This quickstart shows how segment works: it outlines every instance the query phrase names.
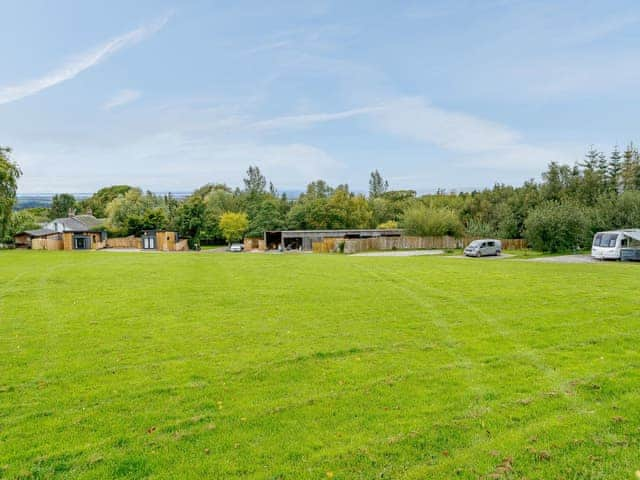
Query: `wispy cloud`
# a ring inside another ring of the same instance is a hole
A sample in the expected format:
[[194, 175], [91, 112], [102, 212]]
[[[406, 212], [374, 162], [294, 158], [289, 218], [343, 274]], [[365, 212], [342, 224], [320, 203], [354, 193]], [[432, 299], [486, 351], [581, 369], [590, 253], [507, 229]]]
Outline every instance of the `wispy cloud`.
[[256, 122], [251, 125], [254, 128], [267, 130], [271, 129], [288, 128], [304, 128], [309, 127], [315, 124], [345, 119], [358, 116], [366, 115], [382, 109], [382, 107], [377, 107], [373, 106], [348, 110], [334, 113], [318, 113], [277, 117], [270, 119]]
[[433, 106], [420, 97], [404, 97], [389, 100], [380, 104], [330, 113], [314, 113], [277, 117], [252, 123], [250, 127], [265, 130], [308, 128], [318, 124], [367, 115], [373, 122], [374, 128], [390, 134], [412, 140], [429, 143], [442, 148], [458, 152], [480, 152], [513, 145], [519, 141], [519, 134], [503, 125], [464, 113], [447, 110]]
[[243, 53], [251, 55], [252, 54], [260, 53], [261, 52], [275, 50], [285, 48], [289, 46], [291, 42], [283, 40], [284, 41], [278, 41], [261, 45], [245, 50]]
[[39, 78], [26, 81], [20, 84], [0, 87], [0, 104], [5, 104], [36, 94], [41, 91], [63, 82], [72, 79], [82, 72], [100, 63], [113, 54], [122, 49], [140, 42], [161, 29], [169, 20], [171, 12], [136, 29], [114, 38], [88, 52], [70, 59], [60, 67]]
[[114, 108], [119, 107], [132, 102], [136, 100], [141, 96], [141, 92], [135, 90], [125, 89], [119, 91], [114, 95], [104, 104], [103, 109], [110, 110]]
[[464, 113], [434, 107], [421, 98], [409, 97], [397, 99], [387, 103], [383, 108], [376, 111], [374, 118], [376, 127], [392, 134], [410, 139], [429, 143], [448, 150], [459, 152], [468, 153], [492, 150], [515, 144], [519, 141], [519, 134], [504, 125]]
[[380, 104], [331, 113], [312, 113], [303, 115], [283, 116], [252, 123], [250, 127], [265, 130], [278, 130], [310, 128], [317, 124], [341, 120], [359, 116], [366, 117], [372, 129], [388, 135], [437, 147], [454, 155], [459, 165], [469, 165], [516, 170], [543, 166], [552, 161], [568, 161], [573, 158], [572, 152], [560, 146], [550, 147], [530, 144], [524, 141], [521, 134], [505, 125], [466, 113], [440, 108], [432, 105], [421, 97], [399, 97], [390, 99]]

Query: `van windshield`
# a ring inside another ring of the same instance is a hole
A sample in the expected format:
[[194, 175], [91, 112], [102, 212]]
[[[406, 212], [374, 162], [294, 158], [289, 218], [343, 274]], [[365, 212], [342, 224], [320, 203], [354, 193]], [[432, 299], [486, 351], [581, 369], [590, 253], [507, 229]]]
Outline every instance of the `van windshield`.
[[483, 242], [482, 242], [478, 240], [474, 240], [476, 241], [472, 241], [469, 245], [471, 247], [477, 247], [481, 246]]
[[616, 244], [619, 234], [615, 233], [609, 233], [611, 234], [604, 233], [606, 234], [599, 234], [595, 236], [593, 246], [604, 247], [611, 248], [616, 247]]

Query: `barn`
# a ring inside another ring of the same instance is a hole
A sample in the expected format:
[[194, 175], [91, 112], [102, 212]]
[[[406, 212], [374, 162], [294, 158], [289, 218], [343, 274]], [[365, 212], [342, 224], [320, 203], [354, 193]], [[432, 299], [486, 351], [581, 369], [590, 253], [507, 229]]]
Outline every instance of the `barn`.
[[327, 239], [357, 239], [383, 237], [401, 237], [404, 231], [400, 229], [345, 229], [331, 230], [327, 230], [292, 230], [268, 231], [264, 233], [264, 245], [267, 250], [274, 250], [276, 249], [289, 250], [312, 251], [314, 242], [321, 242]]

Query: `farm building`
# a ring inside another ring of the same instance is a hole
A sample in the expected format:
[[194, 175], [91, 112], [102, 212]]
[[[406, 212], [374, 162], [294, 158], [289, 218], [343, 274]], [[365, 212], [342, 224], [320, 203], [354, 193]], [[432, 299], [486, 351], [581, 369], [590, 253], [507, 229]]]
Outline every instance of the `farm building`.
[[21, 232], [14, 236], [14, 242], [17, 248], [30, 248], [36, 250], [83, 250], [100, 249], [106, 247], [106, 233], [102, 228], [103, 221], [89, 214], [77, 215], [71, 213], [68, 217], [55, 219], [38, 229]]
[[275, 249], [312, 251], [314, 242], [322, 242], [327, 239], [359, 239], [385, 237], [400, 237], [404, 232], [400, 229], [344, 229], [340, 230], [300, 230], [278, 231], [265, 231], [263, 244], [265, 249]]

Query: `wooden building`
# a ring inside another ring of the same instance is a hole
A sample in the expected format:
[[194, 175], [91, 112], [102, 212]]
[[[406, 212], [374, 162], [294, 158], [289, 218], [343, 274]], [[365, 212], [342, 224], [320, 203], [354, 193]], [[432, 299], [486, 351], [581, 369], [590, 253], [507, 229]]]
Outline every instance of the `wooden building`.
[[145, 230], [141, 238], [141, 245], [143, 250], [174, 251], [181, 251], [188, 250], [188, 244], [186, 239], [180, 240], [177, 232], [160, 230]]
[[65, 218], [56, 218], [39, 229], [20, 232], [13, 237], [16, 248], [29, 248], [35, 250], [94, 250], [106, 247], [106, 233], [102, 228], [102, 221], [92, 216], [93, 215], [71, 215]]

